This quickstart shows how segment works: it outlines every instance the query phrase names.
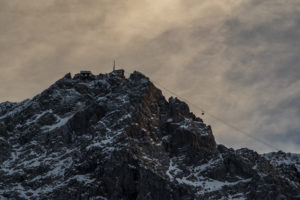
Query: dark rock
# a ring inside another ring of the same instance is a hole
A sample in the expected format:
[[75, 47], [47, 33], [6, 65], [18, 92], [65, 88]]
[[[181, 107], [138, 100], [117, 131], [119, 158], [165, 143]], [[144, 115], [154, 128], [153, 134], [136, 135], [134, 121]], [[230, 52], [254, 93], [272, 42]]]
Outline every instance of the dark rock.
[[211, 127], [193, 114], [185, 102], [172, 97], [167, 101], [160, 90], [153, 85], [148, 77], [139, 72], [133, 72], [127, 80], [122, 69], [108, 74], [94, 75], [86, 70], [72, 77], [68, 74], [33, 99], [17, 103], [0, 103], [0, 199], [129, 199], [171, 199], [175, 200], [212, 199], [299, 199], [300, 183], [299, 167], [300, 163], [300, 155], [281, 152], [262, 155], [246, 148], [235, 150], [216, 144]]
[[54, 124], [57, 120], [57, 119], [52, 113], [48, 112], [49, 113], [46, 113], [40, 117], [37, 121], [38, 124], [42, 126], [49, 125], [50, 125]]
[[67, 73], [64, 77], [64, 79], [72, 79], [71, 73]]
[[10, 146], [8, 142], [2, 138], [0, 138], [0, 163], [4, 163], [2, 162], [6, 160], [10, 157], [10, 150], [11, 152]]

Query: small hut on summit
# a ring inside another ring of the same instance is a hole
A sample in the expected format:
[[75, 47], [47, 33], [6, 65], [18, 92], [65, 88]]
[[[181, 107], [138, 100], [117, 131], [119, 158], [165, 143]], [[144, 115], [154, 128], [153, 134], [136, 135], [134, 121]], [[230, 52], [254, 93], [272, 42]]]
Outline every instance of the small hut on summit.
[[89, 81], [94, 80], [96, 79], [95, 75], [93, 75], [91, 71], [80, 71], [80, 73], [76, 74], [75, 75], [73, 79], [76, 80], [80, 80]]
[[82, 78], [90, 78], [92, 74], [91, 71], [80, 71], [80, 74]]
[[120, 77], [123, 77], [124, 75], [124, 70], [122, 69], [117, 69], [119, 70], [114, 70], [113, 73]]

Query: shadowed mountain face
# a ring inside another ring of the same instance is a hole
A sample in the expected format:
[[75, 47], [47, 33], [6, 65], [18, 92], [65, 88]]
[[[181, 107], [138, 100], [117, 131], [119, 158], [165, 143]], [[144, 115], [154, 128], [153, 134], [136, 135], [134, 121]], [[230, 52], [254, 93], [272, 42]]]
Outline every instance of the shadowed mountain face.
[[110, 199], [114, 200], [125, 199], [164, 199], [168, 200], [217, 199], [300, 199], [300, 156], [296, 154], [288, 154], [281, 152], [260, 155], [246, 148], [238, 150], [229, 149], [222, 145], [217, 145], [211, 130], [202, 120], [191, 113], [187, 104], [175, 98], [171, 98], [167, 101], [159, 90], [142, 73], [133, 72], [128, 79], [124, 77], [124, 71], [118, 70], [108, 74], [94, 75], [86, 72], [72, 76], [68, 74], [43, 92], [32, 99], [17, 103], [7, 102], [0, 104], [0, 199]]

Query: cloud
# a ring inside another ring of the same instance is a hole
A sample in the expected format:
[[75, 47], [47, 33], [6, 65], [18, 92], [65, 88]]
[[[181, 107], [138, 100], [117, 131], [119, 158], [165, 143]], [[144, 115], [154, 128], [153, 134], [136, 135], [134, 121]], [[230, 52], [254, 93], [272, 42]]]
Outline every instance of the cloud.
[[[296, 0], [281, 1], [277, 0], [223, 0], [205, 0], [201, 1], [165, 0], [140, 1], [136, 0], [120, 1], [98, 0], [100, 1], [58, 0], [41, 1], [35, 0], [24, 1], [10, 0], [0, 0], [0, 70], [0, 101], [19, 101], [25, 98], [29, 98], [40, 92], [68, 72], [75, 73], [82, 69], [89, 69], [97, 73], [110, 71], [114, 59], [129, 72], [139, 69], [154, 80], [188, 99], [199, 107], [229, 123], [286, 151], [300, 151], [299, 121], [300, 73], [299, 63], [300, 41], [300, 2]], [[203, 120], [212, 125], [217, 141], [236, 148], [246, 146], [261, 152], [270, 151], [271, 149], [236, 132], [206, 114]], [[199, 109], [191, 106], [193, 112], [200, 114]], [[172, 95], [163, 89], [165, 96]]]
[[[300, 3], [295, 1], [289, 1], [289, 4], [279, 1], [266, 1], [260, 1], [259, 5], [254, 2], [241, 6], [239, 10], [243, 15], [238, 12], [236, 15], [226, 20], [224, 25], [228, 27], [227, 37], [225, 41], [230, 49], [225, 53], [233, 59], [230, 69], [224, 74], [225, 82], [229, 84], [228, 91], [234, 91], [235, 95], [243, 102], [248, 102], [246, 110], [248, 115], [247, 120], [242, 120], [249, 125], [245, 125], [250, 132], [288, 151], [290, 148], [283, 144], [288, 141], [298, 148], [300, 144], [300, 136], [296, 134], [296, 130], [300, 130], [299, 117], [299, 106], [297, 102], [300, 96], [300, 69], [299, 67], [300, 59], [298, 55], [300, 51], [299, 39], [300, 37], [300, 22], [299, 18], [300, 10]], [[230, 121], [242, 121], [237, 118]], [[239, 111], [244, 110], [240, 107]]]

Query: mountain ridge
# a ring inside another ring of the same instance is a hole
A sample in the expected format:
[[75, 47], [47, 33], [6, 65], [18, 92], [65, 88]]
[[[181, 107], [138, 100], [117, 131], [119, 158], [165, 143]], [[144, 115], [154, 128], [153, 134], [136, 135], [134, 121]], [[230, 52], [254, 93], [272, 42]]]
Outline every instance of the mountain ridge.
[[261, 155], [246, 148], [234, 150], [216, 143], [210, 126], [206, 125], [203, 120], [192, 113], [186, 103], [172, 97], [166, 100], [162, 93], [144, 74], [135, 71], [126, 79], [123, 70], [117, 70], [110, 73], [95, 75], [87, 71], [75, 75], [67, 74], [44, 91], [33, 98], [19, 103], [4, 102], [0, 104], [0, 197], [4, 199], [300, 199], [300, 174], [299, 169], [300, 155], [280, 152]]

